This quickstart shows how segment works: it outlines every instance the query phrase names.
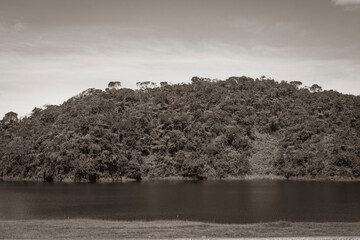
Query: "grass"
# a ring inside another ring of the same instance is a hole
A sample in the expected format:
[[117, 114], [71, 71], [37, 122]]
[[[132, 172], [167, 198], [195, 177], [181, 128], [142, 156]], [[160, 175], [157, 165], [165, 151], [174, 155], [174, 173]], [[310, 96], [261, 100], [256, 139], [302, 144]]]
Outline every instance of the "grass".
[[342, 237], [338, 239], [352, 239], [355, 237], [360, 237], [360, 222], [354, 223], [321, 223], [301, 222], [297, 223], [280, 221], [280, 222], [249, 224], [223, 224], [181, 221], [113, 221], [101, 220], [79, 219], [72, 219], [70, 220], [0, 220], [0, 239], [98, 239], [141, 238], [153, 238], [157, 239], [162, 238], [235, 238], [284, 237], [288, 238], [293, 237], [301, 237], [301, 239], [308, 237], [322, 237], [316, 239], [334, 239], [334, 237]]

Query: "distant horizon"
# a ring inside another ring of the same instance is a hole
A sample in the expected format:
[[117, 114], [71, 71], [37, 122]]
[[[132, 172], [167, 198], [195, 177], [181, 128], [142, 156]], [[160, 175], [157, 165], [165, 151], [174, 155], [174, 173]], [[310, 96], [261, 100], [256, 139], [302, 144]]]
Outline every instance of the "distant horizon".
[[0, 119], [10, 110], [22, 116], [30, 113], [34, 107], [40, 107], [47, 104], [57, 105], [89, 88], [105, 89], [109, 81], [120, 81], [124, 87], [136, 89], [136, 82], [149, 81], [158, 83], [165, 81], [175, 84], [189, 81], [194, 76], [223, 79], [233, 76], [247, 76], [255, 79], [263, 75], [278, 81], [301, 81], [305, 85], [319, 84], [325, 90], [332, 89], [344, 94], [360, 95], [360, 6], [360, 0], [222, 0], [168, 0], [105, 0], [101, 1], [91, 0], [0, 0]]

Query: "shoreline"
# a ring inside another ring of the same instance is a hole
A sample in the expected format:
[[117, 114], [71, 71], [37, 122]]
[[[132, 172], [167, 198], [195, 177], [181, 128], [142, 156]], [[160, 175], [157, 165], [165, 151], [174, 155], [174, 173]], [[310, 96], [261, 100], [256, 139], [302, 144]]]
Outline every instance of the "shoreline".
[[[303, 177], [294, 177], [287, 179], [285, 177], [277, 175], [269, 175], [248, 175], [235, 177], [231, 176], [223, 178], [219, 178], [203, 179], [201, 180], [193, 178], [179, 176], [159, 177], [145, 177], [140, 180], [132, 179], [124, 177], [120, 179], [102, 178], [97, 179], [96, 183], [115, 183], [138, 182], [165, 181], [205, 181], [203, 182], [212, 181], [256, 181], [260, 180], [279, 181], [299, 181], [318, 182], [322, 181], [339, 182], [360, 182], [360, 178], [336, 177], [321, 177], [317, 178]], [[30, 178], [26, 178], [10, 177], [4, 176], [0, 181], [1, 182], [13, 182], [36, 183], [46, 183], [43, 179]], [[67, 184], [76, 183], [91, 183], [86, 180], [76, 181], [72, 178], [66, 178], [61, 180], [55, 179], [52, 183], [63, 183]]]
[[306, 238], [323, 237], [352, 239], [360, 236], [360, 222], [327, 222], [323, 223], [313, 222], [290, 222], [284, 221], [260, 223], [238, 224], [230, 224], [182, 221], [174, 220], [138, 221], [119, 221], [88, 219], [69, 219], [67, 220], [0, 220], [0, 232], [2, 232], [0, 238], [12, 239], [23, 238], [79, 239], [98, 238], [114, 239], [119, 238], [145, 238], [149, 239], [170, 238], [243, 238]]

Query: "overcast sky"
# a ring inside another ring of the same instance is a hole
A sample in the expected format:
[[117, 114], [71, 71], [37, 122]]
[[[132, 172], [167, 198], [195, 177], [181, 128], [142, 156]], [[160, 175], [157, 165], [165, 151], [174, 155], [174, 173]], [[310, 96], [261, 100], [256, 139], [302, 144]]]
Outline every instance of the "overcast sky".
[[226, 79], [231, 76], [247, 76], [255, 78], [264, 75], [278, 80], [301, 81], [307, 86], [317, 83], [325, 89], [334, 89], [340, 92], [360, 95], [360, 0], [145, 0], [0, 0], [0, 119], [9, 111], [17, 112], [21, 116], [30, 113], [34, 107], [40, 107], [46, 104], [59, 104], [78, 93], [91, 87], [104, 89], [109, 81], [120, 81], [124, 87], [136, 88], [136, 81], [167, 81], [172, 83], [189, 82], [192, 76]]

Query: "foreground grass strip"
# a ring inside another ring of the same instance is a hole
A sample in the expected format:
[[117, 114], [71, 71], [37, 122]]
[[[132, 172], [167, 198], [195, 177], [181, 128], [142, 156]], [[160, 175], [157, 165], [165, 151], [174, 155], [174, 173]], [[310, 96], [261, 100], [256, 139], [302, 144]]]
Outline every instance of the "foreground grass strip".
[[95, 239], [104, 238], [108, 239], [125, 238], [241, 238], [252, 238], [265, 237], [269, 238], [288, 237], [322, 237], [317, 239], [333, 239], [327, 237], [342, 237], [338, 239], [354, 239], [354, 237], [360, 237], [360, 222], [356, 223], [295, 223], [282, 221], [278, 222], [251, 224], [221, 224], [196, 222], [178, 221], [113, 221], [82, 219], [72, 219], [70, 220], [0, 220], [0, 239], [26, 239], [53, 238], [61, 239], [65, 238], [88, 239]]

